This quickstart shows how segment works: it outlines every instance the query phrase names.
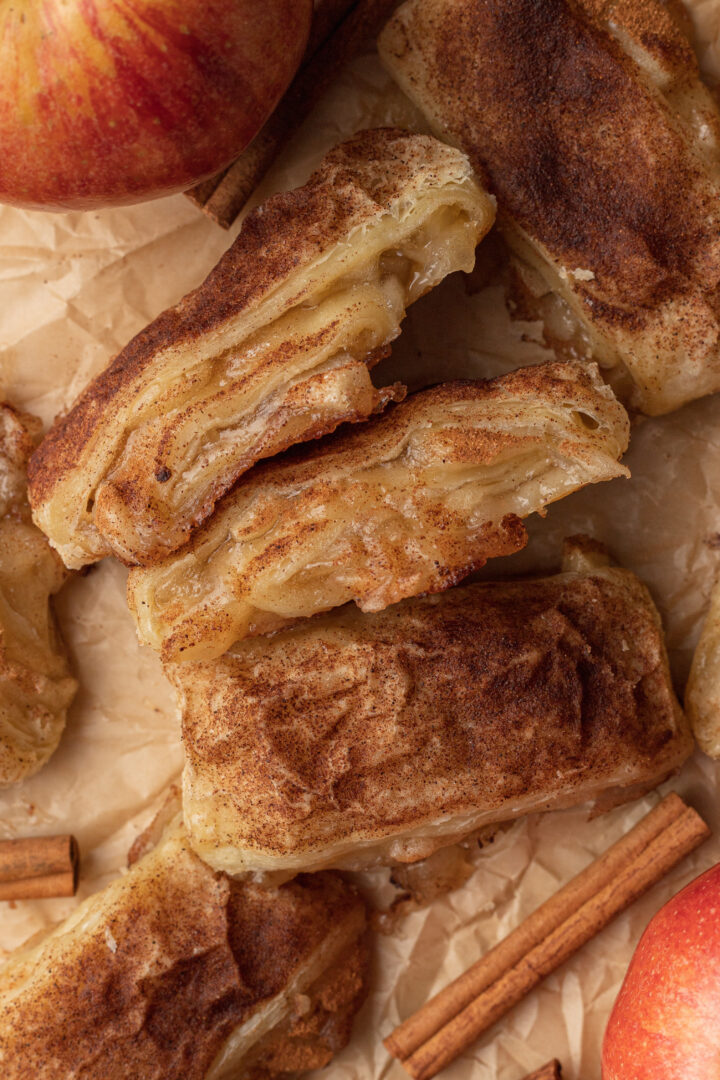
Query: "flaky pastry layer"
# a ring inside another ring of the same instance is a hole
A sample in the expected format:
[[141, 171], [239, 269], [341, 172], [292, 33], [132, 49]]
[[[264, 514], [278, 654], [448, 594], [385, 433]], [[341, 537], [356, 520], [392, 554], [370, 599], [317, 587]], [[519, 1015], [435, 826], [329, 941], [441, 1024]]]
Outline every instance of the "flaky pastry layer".
[[695, 652], [685, 693], [685, 706], [696, 738], [702, 750], [711, 757], [720, 759], [720, 583], [716, 583], [711, 595], [710, 606]]
[[149, 564], [181, 546], [243, 472], [291, 445], [329, 433], [343, 422], [363, 420], [405, 394], [401, 386], [374, 388], [368, 369], [388, 351], [409, 305], [449, 273], [473, 268], [475, 247], [494, 222], [494, 202], [479, 188], [465, 155], [429, 137], [380, 128], [364, 132], [330, 152], [304, 187], [273, 197], [248, 216], [237, 239], [204, 283], [135, 338], [85, 391], [68, 415], [58, 419], [30, 464], [31, 498], [35, 519], [69, 566], [79, 566], [112, 552], [128, 563]]
[[693, 739], [673, 692], [659, 617], [646, 589], [633, 575], [598, 558], [591, 542], [578, 540], [568, 548], [563, 573], [547, 579], [475, 584], [430, 597], [412, 599], [371, 615], [350, 606], [264, 638], [241, 642], [216, 661], [166, 667], [180, 697], [186, 758], [183, 786], [184, 815], [192, 846], [208, 864], [235, 874], [287, 875], [330, 866], [357, 869], [383, 863], [414, 862], [485, 827], [531, 812], [602, 800], [621, 801], [660, 782], [690, 755]]
[[159, 845], [117, 880], [81, 904], [69, 918], [37, 943], [13, 955], [0, 970], [0, 1069], [4, 1080], [69, 1080], [72, 1076], [109, 1080], [233, 1080], [238, 1076], [269, 1078], [325, 1065], [347, 1039], [352, 1018], [364, 998], [367, 961], [364, 905], [352, 888], [332, 873], [300, 878], [278, 890], [239, 884], [213, 872], [193, 854], [178, 816], [168, 826]]
[[68, 577], [61, 561], [40, 531], [32, 524], [27, 497], [26, 465], [40, 432], [40, 421], [3, 403], [0, 407], [0, 788], [34, 775], [48, 760], [58, 745], [65, 726], [67, 709], [78, 686], [70, 674], [66, 656], [53, 615], [51, 599]]
[[[380, 38], [380, 53], [388, 68], [440, 134], [464, 149], [498, 201], [501, 221], [528, 289], [539, 299], [549, 290], [561, 297], [575, 322], [574, 347], [591, 352], [632, 405], [650, 414], [663, 413], [720, 388], [720, 115], [713, 97], [701, 81], [696, 60], [683, 27], [682, 5], [654, 0], [408, 0], [393, 17]], [[555, 338], [562, 321], [557, 315], [549, 332]]]
[[594, 369], [568, 362], [523, 369], [497, 380], [446, 384], [417, 394], [364, 425], [337, 433], [318, 445], [258, 466], [227, 498], [186, 547], [157, 566], [130, 571], [127, 594], [142, 639], [169, 661], [213, 658], [244, 636], [273, 631], [291, 621], [354, 601], [365, 611], [376, 611], [408, 596], [445, 589], [491, 558], [522, 548], [527, 538], [520, 519], [584, 485], [628, 474], [617, 461], [628, 445], [628, 416]]

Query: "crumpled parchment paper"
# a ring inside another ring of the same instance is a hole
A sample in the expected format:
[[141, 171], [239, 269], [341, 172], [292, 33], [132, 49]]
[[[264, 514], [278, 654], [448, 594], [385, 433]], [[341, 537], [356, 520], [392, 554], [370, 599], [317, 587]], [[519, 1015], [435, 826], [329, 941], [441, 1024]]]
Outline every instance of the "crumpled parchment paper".
[[[0, 394], [38, 414], [48, 423], [146, 322], [201, 281], [240, 228], [225, 234], [180, 195], [153, 203], [94, 213], [42, 214], [0, 206]], [[123, 868], [128, 846], [150, 818], [183, 763], [173, 696], [153, 653], [138, 646], [124, 599], [125, 569], [110, 559], [70, 582], [59, 598], [58, 613], [81, 685], [59, 752], [37, 777], [0, 795], [0, 837], [73, 831], [84, 854], [79, 899], [100, 888]], [[497, 575], [556, 567], [563, 535], [584, 530], [608, 542], [617, 559], [645, 579], [663, 613], [678, 690], [682, 689], [713, 579], [720, 570], [720, 395], [691, 405], [672, 415], [636, 424], [627, 460], [634, 477], [587, 489], [550, 508], [547, 518], [530, 522], [531, 542], [525, 551], [488, 568]], [[377, 937], [372, 994], [357, 1023], [351, 1046], [331, 1065], [333, 1080], [376, 1080], [407, 1075], [385, 1052], [380, 1039], [636, 822], [658, 800], [658, 793], [591, 821], [584, 809], [527, 818], [498, 837], [479, 857], [479, 868], [464, 887], [401, 921], [391, 936]], [[603, 1028], [635, 944], [651, 915], [686, 882], [720, 858], [719, 769], [700, 753], [667, 785], [688, 798], [715, 829], [715, 836], [585, 948], [444, 1073], [448, 1080], [517, 1080], [555, 1055], [562, 1060], [568, 1080], [599, 1080]], [[401, 340], [389, 362], [414, 385], [444, 377], [487, 376], [544, 358], [538, 325], [509, 322], [497, 284], [469, 296], [464, 279], [456, 275], [411, 309]], [[371, 54], [352, 64], [294, 139], [257, 195], [302, 183], [328, 146], [362, 127], [388, 123], [423, 127], [417, 114]], [[0, 904], [0, 956], [73, 909], [76, 899]], [[693, 0], [697, 52], [709, 81], [720, 81], [720, 4], [715, 0]]]

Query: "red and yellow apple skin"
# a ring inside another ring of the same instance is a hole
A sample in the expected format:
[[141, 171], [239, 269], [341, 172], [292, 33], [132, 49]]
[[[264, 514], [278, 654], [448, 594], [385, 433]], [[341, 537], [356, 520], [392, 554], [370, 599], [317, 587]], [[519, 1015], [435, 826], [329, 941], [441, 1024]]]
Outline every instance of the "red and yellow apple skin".
[[181, 190], [227, 165], [257, 133], [288, 85], [303, 55], [312, 16], [312, 0], [0, 0], [0, 200], [32, 208], [89, 208], [139, 201]]
[[638, 945], [611, 1015], [604, 1039], [602, 1061], [602, 1080], [720, 1080], [720, 868], [720, 863], [695, 880], [668, 902], [652, 919]]

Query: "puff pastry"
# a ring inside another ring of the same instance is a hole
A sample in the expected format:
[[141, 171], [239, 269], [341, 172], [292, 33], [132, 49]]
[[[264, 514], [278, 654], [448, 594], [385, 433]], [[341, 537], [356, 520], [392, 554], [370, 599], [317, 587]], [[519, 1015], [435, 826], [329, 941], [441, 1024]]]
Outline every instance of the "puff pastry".
[[518, 550], [527, 539], [520, 519], [586, 484], [628, 474], [617, 460], [627, 447], [628, 417], [597, 373], [578, 364], [559, 363], [524, 369], [489, 382], [451, 383], [418, 393], [383, 416], [257, 468], [226, 499], [211, 520], [195, 534], [185, 549], [155, 567], [130, 571], [128, 595], [142, 642], [156, 648], [167, 661], [213, 658], [239, 638], [275, 630], [289, 622], [354, 600], [363, 611], [376, 611], [408, 596], [445, 589], [491, 558]]
[[201, 287], [139, 334], [85, 391], [68, 415], [57, 420], [31, 463], [30, 490], [35, 519], [71, 568], [113, 552], [128, 563], [150, 564], [182, 545], [237, 478], [258, 460], [333, 430], [342, 422], [363, 420], [405, 392], [401, 386], [374, 389], [367, 369], [388, 352], [408, 305], [453, 271], [473, 268], [475, 247], [494, 222], [494, 203], [479, 187], [464, 155], [432, 138], [385, 129], [364, 132], [330, 152], [305, 187], [271, 198], [248, 217], [238, 238]]
[[352, 888], [333, 873], [301, 878], [277, 890], [239, 884], [214, 873], [192, 853], [178, 817], [167, 828], [161, 843], [122, 877], [80, 905], [70, 917], [38, 943], [15, 954], [0, 971], [0, 1069], [4, 1080], [122, 1080], [265, 1080], [325, 1065], [348, 1040], [352, 1019], [365, 994], [367, 958], [364, 905]]
[[37, 419], [0, 402], [0, 788], [24, 779], [38, 771], [55, 751], [65, 726], [66, 712], [76, 690], [49, 601], [66, 580], [68, 574], [40, 531], [32, 524], [27, 497], [26, 464], [39, 436], [41, 425]]
[[632, 405], [649, 414], [663, 413], [720, 388], [720, 115], [713, 98], [701, 80], [676, 0], [520, 0], [408, 0], [393, 17], [380, 38], [380, 53], [388, 68], [438, 132], [465, 150], [497, 200], [506, 236], [519, 261], [522, 279], [539, 300], [548, 290], [562, 299], [564, 311], [553, 312], [551, 337], [566, 336], [569, 311], [576, 328], [569, 346], [591, 352]]
[[696, 738], [701, 749], [712, 758], [720, 759], [720, 582], [712, 592], [710, 606], [693, 659], [685, 694], [685, 706]]
[[414, 862], [481, 829], [527, 813], [591, 801], [618, 802], [656, 785], [688, 757], [693, 740], [673, 692], [659, 617], [646, 589], [631, 573], [608, 565], [592, 543], [580, 537], [568, 547], [562, 574], [545, 579], [469, 585], [364, 615], [352, 605], [264, 638], [239, 643], [217, 661], [167, 667], [181, 700], [186, 758], [183, 799], [185, 820], [193, 847], [211, 866], [236, 874], [284, 875], [331, 866], [359, 870], [379, 863]]

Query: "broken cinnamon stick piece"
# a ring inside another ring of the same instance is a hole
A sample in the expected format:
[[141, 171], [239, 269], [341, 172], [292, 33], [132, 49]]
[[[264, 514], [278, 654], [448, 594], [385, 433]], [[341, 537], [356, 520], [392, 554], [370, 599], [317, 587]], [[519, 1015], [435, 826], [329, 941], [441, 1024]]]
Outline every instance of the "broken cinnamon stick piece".
[[[317, 51], [330, 37], [342, 20], [358, 2], [358, 0], [316, 0], [310, 36], [301, 67], [304, 67]], [[199, 183], [185, 192], [186, 196], [201, 209], [205, 209], [207, 203], [231, 167], [233, 163], [206, 180]]]
[[711, 833], [704, 821], [673, 792], [623, 838], [553, 896], [496, 947], [394, 1031], [385, 1041], [385, 1046], [415, 1080], [429, 1080], [452, 1061], [546, 977], [656, 882]]
[[72, 896], [76, 893], [79, 869], [79, 851], [76, 839], [70, 835], [40, 837], [0, 841], [0, 900], [34, 899]]
[[285, 96], [260, 132], [238, 158], [220, 177], [211, 194], [207, 194], [213, 181], [207, 181], [187, 193], [209, 216], [224, 228], [229, 228], [282, 149], [325, 93], [341, 68], [358, 54], [367, 40], [376, 37], [400, 0], [358, 0], [334, 32], [302, 66]]
[[541, 1068], [528, 1075], [524, 1080], [562, 1080], [562, 1069], [560, 1063], [556, 1058]]

